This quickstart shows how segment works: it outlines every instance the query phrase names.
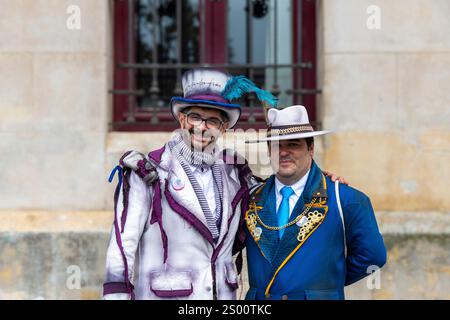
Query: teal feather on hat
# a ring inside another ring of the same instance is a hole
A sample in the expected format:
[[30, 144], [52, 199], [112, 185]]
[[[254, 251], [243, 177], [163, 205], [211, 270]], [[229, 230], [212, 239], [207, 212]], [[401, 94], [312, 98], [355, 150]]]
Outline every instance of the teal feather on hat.
[[243, 75], [230, 78], [226, 84], [225, 88], [222, 90], [221, 95], [226, 99], [231, 101], [231, 100], [239, 98], [246, 93], [255, 92], [259, 100], [265, 102], [273, 107], [276, 107], [278, 100], [276, 97], [269, 92], [259, 88], [250, 80], [245, 77]]

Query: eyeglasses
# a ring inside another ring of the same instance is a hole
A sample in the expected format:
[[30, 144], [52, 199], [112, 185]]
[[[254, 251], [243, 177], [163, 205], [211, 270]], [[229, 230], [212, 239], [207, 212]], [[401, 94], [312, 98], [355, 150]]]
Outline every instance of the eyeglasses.
[[187, 116], [187, 122], [191, 125], [196, 126], [200, 126], [204, 121], [206, 126], [209, 129], [219, 129], [223, 126], [224, 122], [219, 119], [214, 117], [206, 118], [202, 118], [199, 114], [195, 113], [186, 113], [182, 112]]

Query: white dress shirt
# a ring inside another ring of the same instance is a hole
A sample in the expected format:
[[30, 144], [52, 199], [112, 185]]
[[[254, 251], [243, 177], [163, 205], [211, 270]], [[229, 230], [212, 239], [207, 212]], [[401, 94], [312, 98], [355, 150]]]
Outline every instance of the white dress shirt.
[[[293, 189], [294, 193], [290, 196], [289, 200], [289, 204], [290, 214], [291, 215], [294, 208], [305, 187], [309, 175], [310, 169], [301, 179], [294, 184], [290, 186]], [[276, 176], [275, 178], [276, 200], [276, 204], [277, 212], [282, 200], [281, 190], [285, 185], [280, 182]]]
[[194, 166], [190, 165], [190, 168], [194, 176], [198, 182], [204, 194], [207, 201], [212, 214], [214, 214], [216, 207], [215, 197], [214, 184], [214, 179], [212, 174], [212, 170], [209, 168], [201, 168]]

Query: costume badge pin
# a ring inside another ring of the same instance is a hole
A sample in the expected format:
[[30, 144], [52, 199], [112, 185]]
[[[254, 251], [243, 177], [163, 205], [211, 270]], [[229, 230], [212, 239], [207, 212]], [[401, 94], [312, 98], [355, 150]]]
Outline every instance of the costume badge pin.
[[182, 190], [185, 186], [185, 185], [184, 181], [179, 178], [176, 178], [172, 179], [172, 186], [174, 190], [178, 191]]
[[306, 224], [308, 220], [306, 216], [303, 216], [296, 224], [297, 226], [302, 227]]
[[258, 227], [254, 229], [254, 236], [256, 237], [260, 237], [262, 233], [262, 229], [259, 227]]

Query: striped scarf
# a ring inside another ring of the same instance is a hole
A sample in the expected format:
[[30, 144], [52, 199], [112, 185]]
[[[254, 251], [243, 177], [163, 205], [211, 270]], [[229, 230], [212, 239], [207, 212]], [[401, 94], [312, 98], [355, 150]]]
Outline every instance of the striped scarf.
[[[177, 158], [188, 177], [205, 216], [208, 227], [215, 241], [218, 240], [222, 214], [223, 194], [223, 190], [222, 177], [220, 167], [216, 162], [216, 159], [214, 153], [210, 153], [194, 151], [186, 144], [181, 134], [178, 134], [168, 143], [171, 153], [175, 155]], [[212, 171], [214, 182], [214, 189], [216, 208], [214, 214], [212, 213], [202, 188], [193, 174], [190, 165], [200, 168], [212, 169]]]

